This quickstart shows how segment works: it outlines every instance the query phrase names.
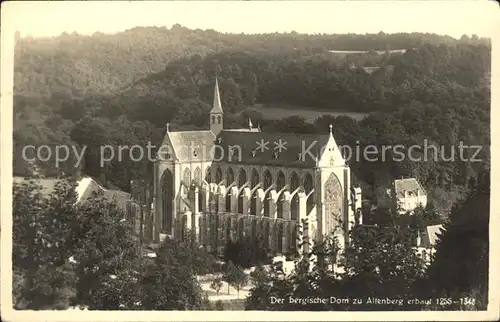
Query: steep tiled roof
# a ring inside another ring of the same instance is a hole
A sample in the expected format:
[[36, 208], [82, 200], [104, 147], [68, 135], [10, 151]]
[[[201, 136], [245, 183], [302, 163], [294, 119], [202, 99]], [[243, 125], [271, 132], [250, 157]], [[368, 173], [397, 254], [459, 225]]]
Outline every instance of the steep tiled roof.
[[215, 135], [209, 130], [204, 130], [200, 131], [192, 131], [170, 132], [166, 133], [163, 141], [163, 145], [172, 147], [176, 158], [181, 162], [192, 161], [207, 161], [211, 160], [211, 151], [214, 144]]
[[[277, 165], [293, 167], [313, 167], [317, 164], [315, 157], [321, 157], [321, 150], [329, 140], [329, 135], [282, 133], [271, 133], [261, 132], [257, 129], [228, 129], [221, 132], [217, 138], [210, 130], [194, 131], [166, 132], [163, 145], [173, 147], [173, 158], [177, 158], [180, 162], [195, 161], [213, 161], [212, 150], [216, 160], [232, 163], [242, 163], [259, 165]], [[229, 146], [241, 148], [241, 159], [238, 155], [238, 148], [234, 149], [234, 152], [230, 158]], [[258, 149], [261, 142], [268, 142], [264, 151]], [[298, 155], [304, 151], [309, 151], [303, 159]], [[280, 141], [284, 143], [281, 152], [277, 148]], [[214, 145], [219, 146], [214, 149]]]
[[111, 202], [115, 202], [120, 209], [125, 209], [127, 203], [130, 199], [130, 194], [119, 190], [106, 189], [100, 185], [94, 180], [91, 178], [83, 178], [79, 183], [77, 190], [79, 193], [79, 201], [82, 202], [93, 195], [94, 192], [102, 191], [106, 199]]
[[[314, 167], [316, 164], [316, 155], [319, 159], [321, 149], [328, 141], [329, 135], [300, 134], [290, 133], [243, 132], [223, 130], [216, 140], [216, 144], [222, 148], [216, 150], [215, 156], [216, 160], [221, 158], [221, 151], [224, 151], [221, 161], [232, 163], [238, 163], [260, 165], [271, 165], [293, 167]], [[241, 148], [241, 157], [239, 157], [238, 149], [233, 149], [233, 153], [230, 158], [229, 146]], [[307, 153], [303, 159], [299, 155], [300, 153], [307, 150], [315, 157], [313, 157]], [[277, 144], [281, 141], [283, 144], [284, 149], [279, 153]], [[265, 144], [267, 141], [266, 149], [258, 149], [261, 142]], [[312, 144], [312, 149], [308, 149]]]
[[404, 179], [395, 179], [394, 184], [395, 192], [398, 197], [404, 197], [405, 195], [405, 191], [410, 192], [416, 195], [417, 195], [417, 191], [421, 191], [421, 193], [425, 191], [418, 181], [414, 178], [406, 178]]
[[[90, 177], [83, 177], [78, 183], [76, 187], [76, 191], [78, 195], [77, 202], [83, 202], [88, 198], [92, 196], [93, 192], [103, 191], [104, 195], [108, 201], [114, 201], [120, 208], [125, 209], [128, 200], [130, 200], [130, 194], [122, 191], [116, 190], [106, 189], [101, 186]], [[49, 196], [54, 190], [57, 183], [59, 179], [52, 178], [50, 179], [35, 179], [36, 183], [42, 187], [42, 192], [45, 196]], [[26, 180], [22, 177], [14, 177], [13, 182], [19, 184]]]

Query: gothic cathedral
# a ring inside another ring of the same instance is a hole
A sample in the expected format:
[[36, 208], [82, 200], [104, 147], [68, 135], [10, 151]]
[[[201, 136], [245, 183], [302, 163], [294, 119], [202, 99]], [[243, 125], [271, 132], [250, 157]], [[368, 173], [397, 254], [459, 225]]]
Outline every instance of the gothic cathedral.
[[347, 233], [358, 218], [355, 213], [361, 206], [361, 189], [350, 189], [351, 174], [332, 133], [331, 124], [329, 133], [324, 135], [263, 132], [249, 120], [248, 128], [238, 129], [224, 129], [224, 117], [217, 80], [216, 79], [213, 106], [210, 112], [210, 126], [208, 130], [194, 131], [170, 131], [168, 126], [154, 166], [153, 200], [152, 221], [149, 234], [156, 242], [168, 236], [172, 238], [185, 238], [188, 231], [195, 235], [199, 243], [211, 249], [221, 251], [229, 239], [233, 241], [244, 238], [259, 238], [274, 255], [300, 252], [297, 239], [299, 226], [305, 226], [301, 238], [307, 237], [311, 242], [320, 241], [326, 236], [335, 235], [344, 246], [347, 241]]

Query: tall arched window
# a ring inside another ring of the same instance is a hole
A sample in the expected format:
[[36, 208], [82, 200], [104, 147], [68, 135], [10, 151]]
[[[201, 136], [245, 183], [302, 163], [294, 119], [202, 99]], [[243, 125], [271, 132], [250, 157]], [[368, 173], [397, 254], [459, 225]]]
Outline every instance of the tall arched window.
[[324, 188], [324, 196], [325, 212], [323, 215], [327, 235], [337, 229], [341, 229], [342, 219], [342, 210], [343, 206], [342, 202], [343, 200], [342, 189], [339, 181], [335, 174], [331, 173], [328, 179], [325, 183]]
[[[277, 218], [279, 218], [283, 219], [284, 215], [284, 205], [283, 207], [284, 199], [284, 194], [282, 193], [278, 196], [277, 205]], [[278, 171], [277, 182], [277, 191], [280, 192], [284, 187], [286, 182], [285, 177], [282, 171]]]
[[234, 172], [230, 166], [227, 170], [226, 178], [227, 182], [226, 181], [227, 186], [228, 186], [233, 183], [235, 179]]
[[205, 179], [207, 182], [208, 183], [212, 183], [212, 181], [211, 168], [209, 167], [207, 167], [205, 175]]
[[[241, 168], [239, 173], [238, 180], [238, 188], [240, 191], [238, 198], [238, 213], [243, 213], [243, 197], [244, 199], [243, 189], [240, 188], [247, 182], [246, 171], [242, 168]], [[244, 214], [247, 215], [247, 213]]]
[[251, 188], [253, 188], [258, 184], [260, 179], [259, 176], [259, 175], [256, 169], [254, 169], [252, 170], [251, 181]]
[[173, 191], [174, 187], [173, 182], [173, 175], [171, 171], [167, 169], [163, 174], [161, 179], [162, 213], [162, 227], [168, 234], [172, 233], [173, 223], [173, 206], [172, 208], [174, 192]]
[[264, 176], [263, 180], [264, 188], [266, 190], [272, 185], [272, 181], [273, 179], [271, 174], [269, 170], [267, 170], [264, 172]]
[[198, 167], [197, 167], [194, 172], [194, 181], [198, 186], [201, 185], [202, 181], [202, 173], [200, 168]]
[[[257, 190], [255, 190], [252, 195], [251, 197], [250, 214], [253, 215], [257, 215]], [[260, 180], [259, 175], [256, 169], [254, 169], [252, 170], [251, 181], [251, 187], [252, 189], [256, 187]]]
[[219, 184], [222, 180], [222, 171], [220, 167], [218, 167], [215, 174], [215, 184]]
[[[270, 215], [269, 211], [270, 203], [270, 191], [268, 191], [266, 195], [264, 197], [264, 216], [269, 217]], [[268, 171], [270, 170], [266, 170], [264, 174], [264, 189], [267, 190], [272, 184], [272, 177], [270, 172]]]
[[[290, 209], [291, 220], [296, 221], [298, 221], [299, 217], [299, 194], [295, 193], [292, 198], [291, 200]], [[290, 189], [292, 193], [295, 192], [300, 185], [300, 181], [298, 176], [296, 172], [294, 171], [291, 176], [290, 181]]]
[[[310, 192], [314, 189], [314, 185], [312, 175], [310, 174], [306, 174], [304, 181], [303, 188], [304, 186], [305, 193], [309, 195]], [[307, 200], [307, 214], [309, 214], [312, 210], [314, 207], [314, 195], [310, 195]]]
[[189, 187], [191, 183], [191, 172], [189, 168], [186, 168], [184, 171], [183, 177], [183, 181], [186, 187]]

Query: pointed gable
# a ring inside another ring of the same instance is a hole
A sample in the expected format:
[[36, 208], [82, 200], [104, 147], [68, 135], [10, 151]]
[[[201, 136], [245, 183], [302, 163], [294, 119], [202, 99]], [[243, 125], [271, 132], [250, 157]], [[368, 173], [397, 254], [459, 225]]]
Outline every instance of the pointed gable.
[[164, 152], [171, 151], [171, 158], [165, 158], [165, 160], [178, 160], [179, 162], [194, 161], [212, 161], [211, 153], [214, 143], [215, 136], [210, 130], [203, 130], [201, 131], [190, 131], [166, 132], [162, 145], [166, 146], [163, 150]]
[[340, 148], [337, 144], [332, 131], [333, 126], [330, 124], [330, 132], [328, 140], [325, 146], [319, 159], [319, 167], [331, 167], [344, 166], [346, 162], [342, 155]]

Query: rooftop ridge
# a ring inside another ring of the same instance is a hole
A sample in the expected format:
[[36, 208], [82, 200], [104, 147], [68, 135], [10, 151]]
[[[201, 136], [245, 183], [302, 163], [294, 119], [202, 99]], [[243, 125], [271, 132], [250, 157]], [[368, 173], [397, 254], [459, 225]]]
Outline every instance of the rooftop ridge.
[[302, 133], [282, 132], [267, 132], [249, 131], [246, 129], [248, 131], [237, 131], [241, 129], [225, 129], [221, 132], [227, 132], [248, 133], [258, 133], [262, 135], [268, 135], [281, 136], [279, 135], [286, 136], [297, 136], [302, 137], [300, 136], [314, 137], [318, 137], [325, 138], [330, 136], [330, 134], [328, 133]]
[[183, 131], [169, 131], [169, 133], [186, 133], [201, 132], [212, 132], [209, 130], [185, 130]]

